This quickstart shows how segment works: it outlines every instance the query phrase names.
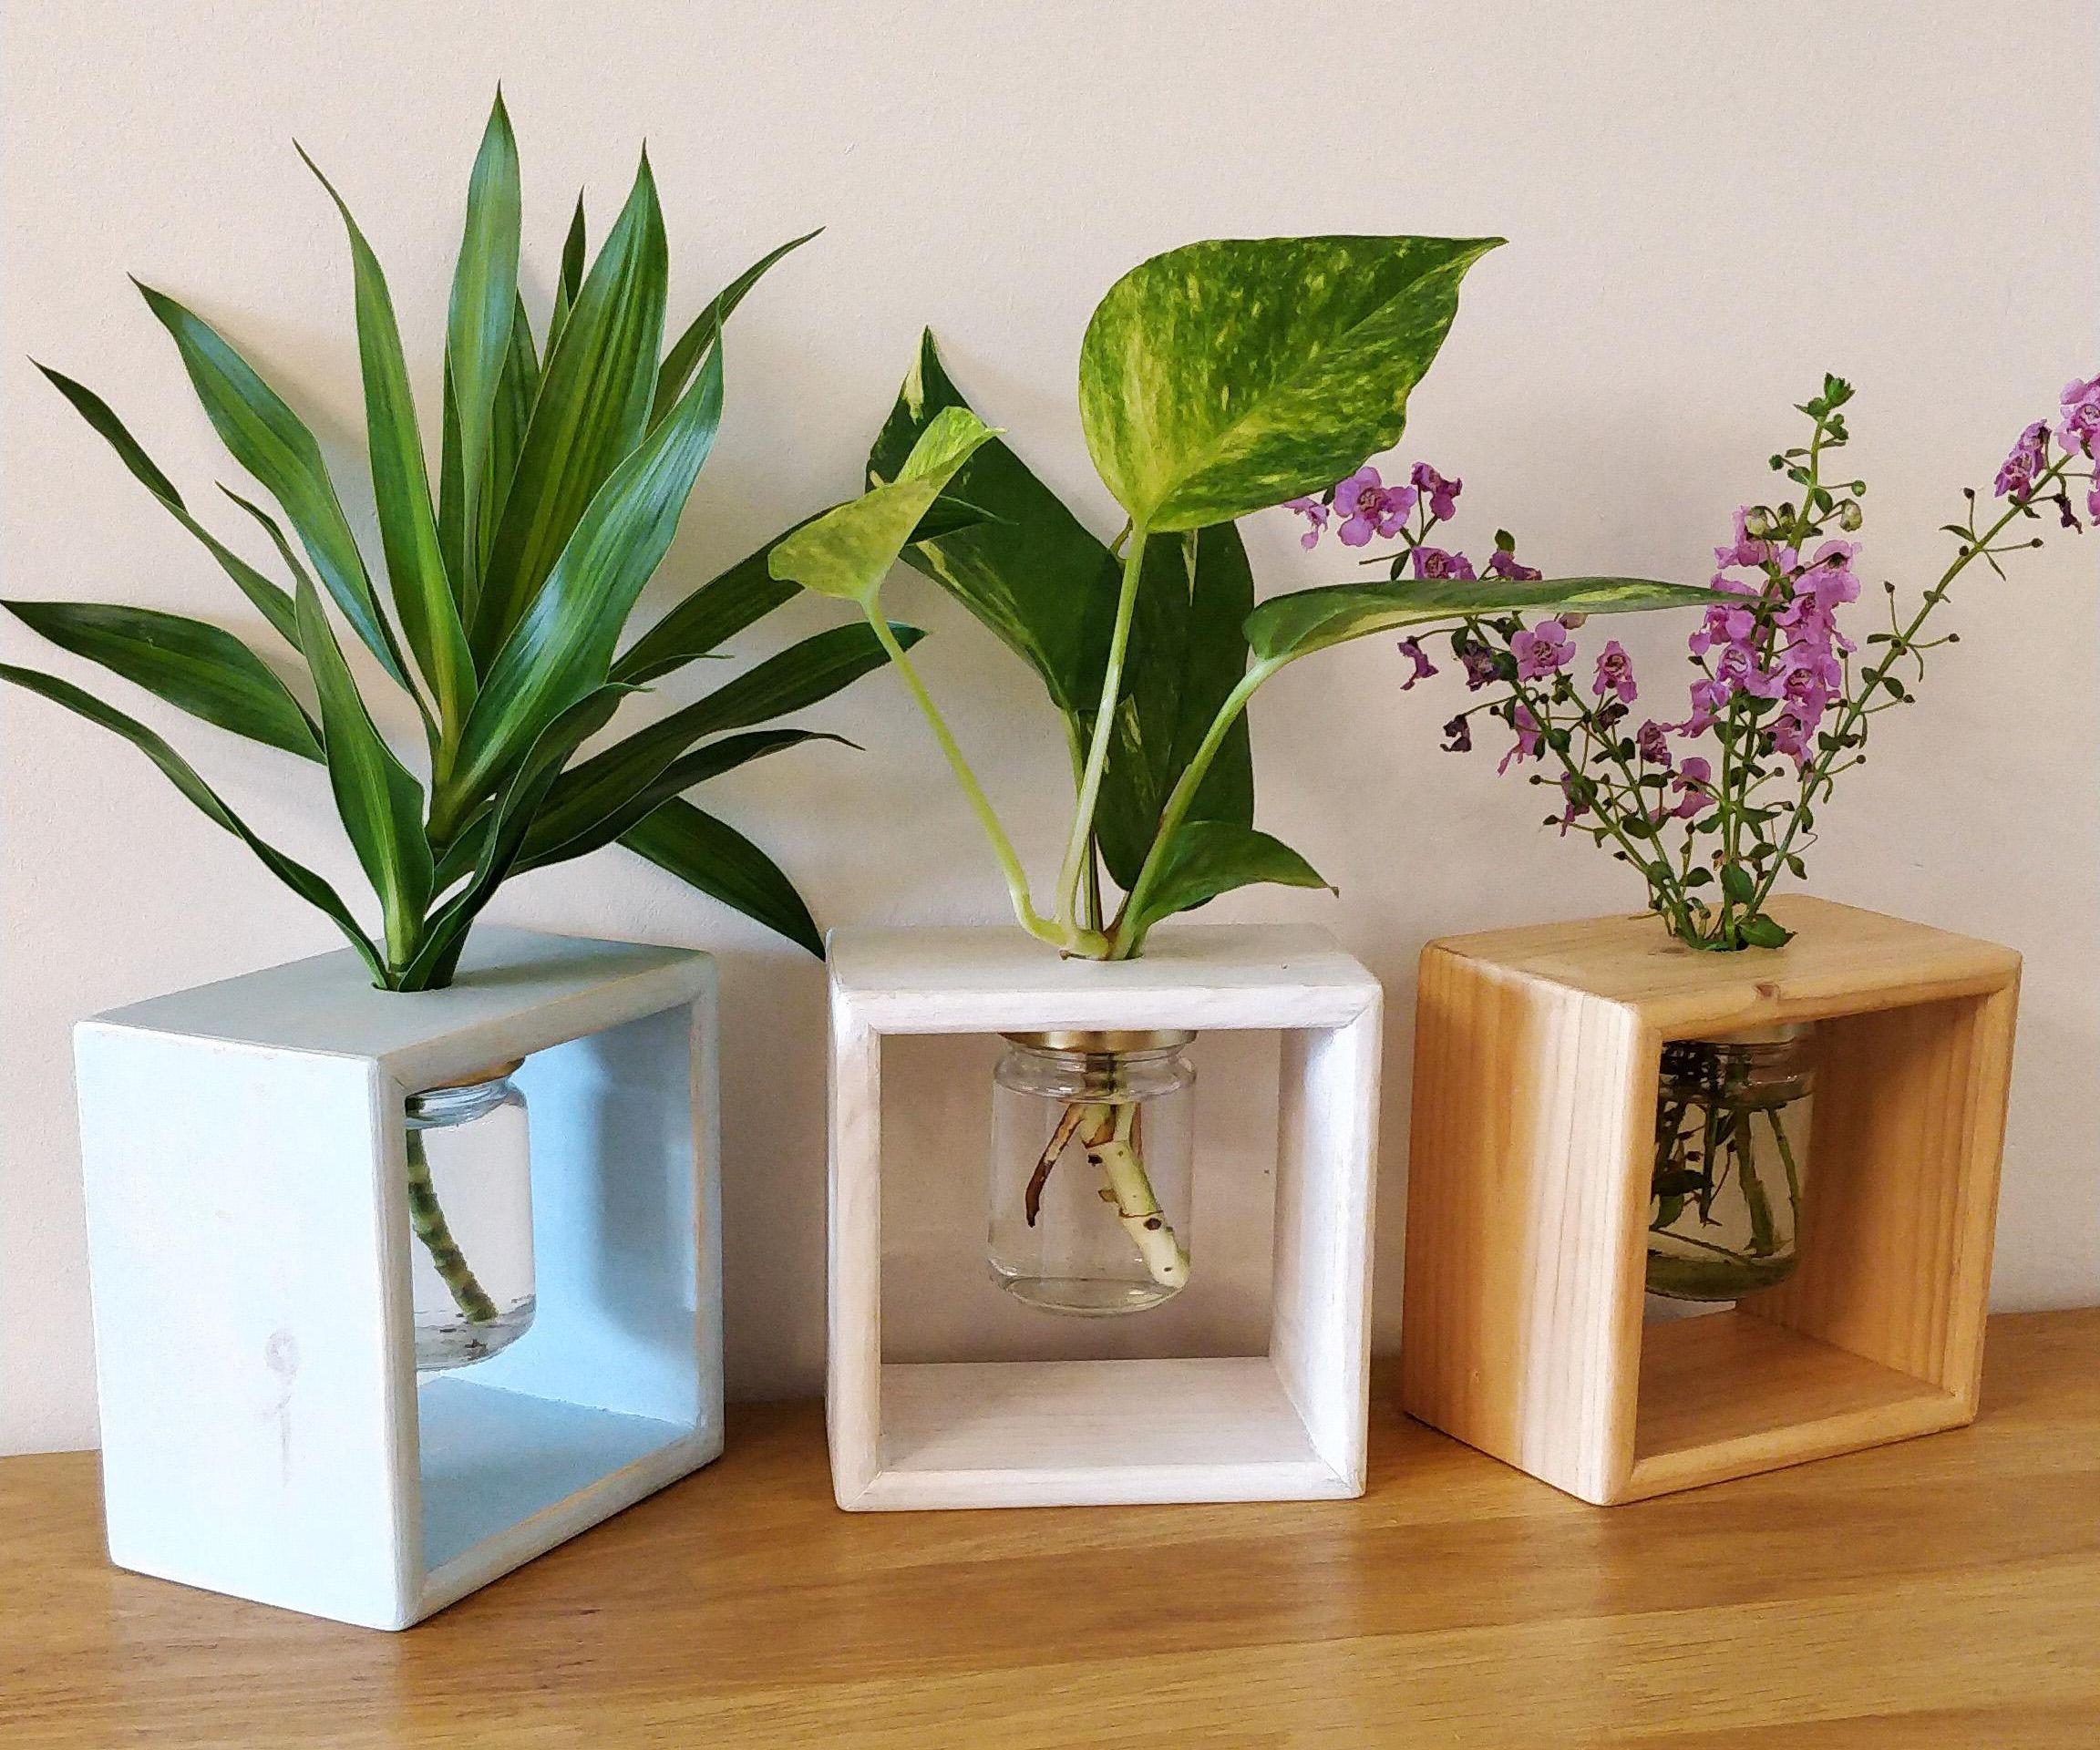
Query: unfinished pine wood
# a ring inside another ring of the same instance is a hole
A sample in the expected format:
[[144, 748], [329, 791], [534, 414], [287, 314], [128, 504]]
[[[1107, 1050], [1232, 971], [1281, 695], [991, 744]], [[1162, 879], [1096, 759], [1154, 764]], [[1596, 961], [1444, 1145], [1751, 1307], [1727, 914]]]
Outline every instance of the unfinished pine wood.
[[1573, 1750], [1607, 1744], [1652, 1750], [2090, 1750], [2100, 1717], [2100, 1311], [1994, 1321], [1981, 1418], [1964, 1431], [1601, 1514], [1400, 1416], [1390, 1380], [1374, 1392], [1369, 1489], [1362, 1500], [1033, 1512], [847, 1516], [833, 1507], [818, 1405], [732, 1406], [724, 1458], [400, 1636], [376, 1636], [109, 1570], [102, 1560], [93, 1456], [0, 1459], [0, 1740], [15, 1750], [332, 1745], [339, 1750], [822, 1747], [826, 1750], [1145, 1750], [1174, 1745]]
[[[1403, 1402], [1410, 1413], [1590, 1502], [1615, 1503], [1959, 1425], [1974, 1415], [2019, 967], [2009, 949], [1796, 895], [1772, 906], [1796, 938], [1783, 949], [1723, 956], [1685, 948], [1646, 914], [1498, 932], [1431, 943], [1423, 955], [1417, 1017], [1403, 1354]], [[1797, 1276], [1698, 1333], [1641, 1322], [1656, 1080], [1662, 1042], [1791, 1021], [1818, 1023], [1821, 1047]], [[1799, 1341], [1767, 1341], [1758, 1323]]]

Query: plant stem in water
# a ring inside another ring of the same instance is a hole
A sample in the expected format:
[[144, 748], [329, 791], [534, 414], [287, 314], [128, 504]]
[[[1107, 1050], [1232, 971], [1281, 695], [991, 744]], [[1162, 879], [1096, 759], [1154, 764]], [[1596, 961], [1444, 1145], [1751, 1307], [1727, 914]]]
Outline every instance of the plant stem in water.
[[407, 1132], [407, 1194], [412, 1230], [424, 1246], [462, 1313], [472, 1323], [490, 1323], [499, 1317], [499, 1310], [479, 1283], [450, 1231], [435, 1189], [422, 1132], [412, 1127]]
[[1104, 1134], [1097, 1131], [1087, 1141], [1088, 1161], [1099, 1168], [1121, 1223], [1137, 1248], [1152, 1280], [1163, 1287], [1179, 1288], [1188, 1282], [1189, 1257], [1180, 1247], [1156, 1198], [1137, 1149], [1133, 1133], [1137, 1107], [1133, 1103], [1116, 1106]]

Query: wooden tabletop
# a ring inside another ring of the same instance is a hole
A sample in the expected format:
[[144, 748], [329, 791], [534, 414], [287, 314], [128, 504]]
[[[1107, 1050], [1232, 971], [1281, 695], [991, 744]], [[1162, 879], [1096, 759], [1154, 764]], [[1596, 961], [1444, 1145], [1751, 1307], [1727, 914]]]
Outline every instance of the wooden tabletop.
[[2100, 1745], [2100, 1310], [1993, 1321], [1982, 1418], [1972, 1428], [1619, 1508], [1590, 1508], [1398, 1416], [1390, 1375], [1374, 1394], [1370, 1495], [1360, 1502], [847, 1516], [831, 1506], [817, 1405], [736, 1409], [723, 1460], [403, 1635], [355, 1631], [111, 1570], [103, 1563], [93, 1457], [68, 1454], [0, 1461], [0, 1745], [817, 1745], [822, 1750], [926, 1750], [926, 1746], [1456, 1745], [1534, 1750], [1610, 1743], [1690, 1750], [1737, 1746], [2074, 1746]]

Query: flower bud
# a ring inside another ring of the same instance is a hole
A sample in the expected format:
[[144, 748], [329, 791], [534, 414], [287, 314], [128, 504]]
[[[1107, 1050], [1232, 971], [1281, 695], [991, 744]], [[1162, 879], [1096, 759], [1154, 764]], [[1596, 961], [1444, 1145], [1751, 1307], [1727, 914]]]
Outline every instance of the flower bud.
[[1863, 523], [1863, 513], [1856, 501], [1848, 499], [1840, 503], [1838, 509], [1838, 518], [1841, 529], [1848, 532], [1858, 531]]

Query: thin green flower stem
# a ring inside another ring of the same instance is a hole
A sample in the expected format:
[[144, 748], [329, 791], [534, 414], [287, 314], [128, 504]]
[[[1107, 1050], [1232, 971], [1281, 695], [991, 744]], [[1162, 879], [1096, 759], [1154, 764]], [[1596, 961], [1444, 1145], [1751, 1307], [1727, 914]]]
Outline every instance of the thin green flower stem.
[[499, 1309], [479, 1283], [450, 1230], [436, 1193], [422, 1131], [411, 1126], [406, 1135], [407, 1199], [413, 1232], [425, 1247], [436, 1269], [461, 1312], [472, 1323], [490, 1323], [499, 1318]]
[[1030, 934], [1060, 949], [1071, 946], [1065, 933], [1043, 918], [1034, 909], [1026, 872], [998, 817], [905, 651], [878, 607], [870, 606], [866, 614], [871, 628], [919, 706], [989, 840], [1001, 867], [1018, 921]]
[[1228, 733], [1259, 687], [1284, 665], [1283, 660], [1265, 659], [1251, 666], [1223, 703], [1168, 798], [1140, 871], [1116, 920], [1107, 959], [1131, 958], [1141, 945], [1145, 932], [1141, 921], [1169, 847]]
[[1089, 750], [1082, 776], [1071, 833], [1060, 870], [1056, 892], [1056, 920], [1076, 943], [1081, 933], [1076, 914], [1080, 880], [1093, 839], [1095, 814], [1115, 725], [1124, 668], [1147, 542], [1147, 530], [1134, 519], [1127, 532], [1127, 544], [1123, 558], [1123, 576]]
[[1989, 554], [1991, 544], [2023, 510], [2024, 505], [2045, 496], [2042, 489], [2061, 479], [2068, 469], [2069, 455], [2060, 457], [2037, 480], [2026, 501], [2010, 505], [2005, 512], [1946, 568], [1933, 587], [1926, 592], [1919, 608], [1884, 661], [1874, 667], [1870, 684], [1863, 674], [1861, 690], [1848, 705], [1822, 753], [1806, 774], [1776, 855], [1752, 896], [1753, 910], [1761, 909], [1772, 890], [1797, 836], [1804, 811], [1838, 775], [1830, 767], [1848, 737], [1870, 711], [1880, 684], [1902, 651], [1910, 644], [1955, 578], [1978, 557]]

